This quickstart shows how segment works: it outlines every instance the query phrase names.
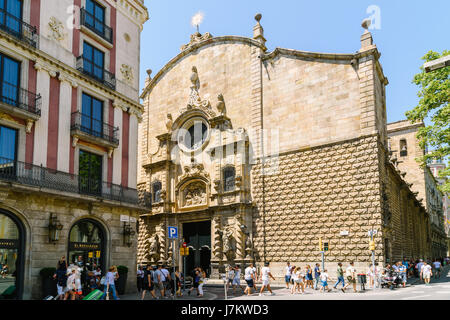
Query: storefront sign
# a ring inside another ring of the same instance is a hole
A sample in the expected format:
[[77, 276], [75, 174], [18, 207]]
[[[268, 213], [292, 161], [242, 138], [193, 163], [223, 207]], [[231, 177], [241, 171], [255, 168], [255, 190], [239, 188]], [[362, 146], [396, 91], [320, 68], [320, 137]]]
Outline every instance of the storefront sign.
[[0, 248], [5, 249], [11, 249], [18, 248], [19, 246], [19, 242], [18, 240], [4, 239], [0, 239]]
[[101, 249], [99, 243], [80, 243], [73, 242], [69, 243], [69, 249], [71, 250], [75, 250], [92, 251]]

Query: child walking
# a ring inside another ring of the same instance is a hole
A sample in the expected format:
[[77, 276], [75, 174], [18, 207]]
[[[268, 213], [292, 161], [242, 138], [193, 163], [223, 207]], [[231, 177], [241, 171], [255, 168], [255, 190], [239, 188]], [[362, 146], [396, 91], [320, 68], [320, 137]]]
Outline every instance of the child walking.
[[325, 292], [325, 288], [328, 292], [332, 291], [332, 290], [328, 288], [328, 282], [327, 284], [328, 278], [329, 277], [327, 271], [328, 270], [324, 270], [320, 275], [321, 285], [320, 292]]

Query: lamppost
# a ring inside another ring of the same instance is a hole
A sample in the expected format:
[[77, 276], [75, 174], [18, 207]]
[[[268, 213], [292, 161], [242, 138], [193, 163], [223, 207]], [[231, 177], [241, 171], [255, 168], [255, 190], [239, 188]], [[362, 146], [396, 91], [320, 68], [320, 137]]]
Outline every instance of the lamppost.
[[49, 229], [49, 241], [52, 243], [54, 243], [58, 241], [59, 240], [60, 232], [63, 228], [63, 226], [59, 221], [56, 215], [57, 214], [51, 213], [50, 218], [48, 229]]
[[445, 67], [450, 66], [450, 55], [448, 55], [428, 62], [423, 65], [424, 68], [426, 73], [429, 73], [433, 71], [441, 69]]

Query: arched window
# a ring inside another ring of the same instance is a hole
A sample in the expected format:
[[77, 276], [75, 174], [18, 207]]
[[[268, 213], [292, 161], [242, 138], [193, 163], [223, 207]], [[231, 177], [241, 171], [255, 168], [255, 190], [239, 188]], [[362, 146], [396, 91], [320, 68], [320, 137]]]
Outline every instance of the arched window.
[[161, 202], [161, 194], [162, 186], [161, 182], [157, 181], [158, 182], [154, 182], [152, 187], [153, 191], [153, 201], [154, 203], [158, 203]]
[[231, 191], [233, 191], [235, 188], [235, 168], [233, 167], [228, 167], [223, 170], [223, 172], [224, 192]]
[[408, 152], [407, 151], [407, 143], [405, 139], [401, 139], [403, 140], [400, 140], [400, 156], [403, 156], [401, 157], [407, 156]]

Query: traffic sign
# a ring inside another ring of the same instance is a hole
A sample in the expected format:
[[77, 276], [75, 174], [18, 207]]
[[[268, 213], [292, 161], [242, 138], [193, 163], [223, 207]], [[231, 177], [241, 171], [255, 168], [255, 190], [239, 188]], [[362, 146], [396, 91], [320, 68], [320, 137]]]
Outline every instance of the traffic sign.
[[187, 247], [187, 243], [185, 241], [182, 246], [184, 247], [182, 248], [186, 248]]
[[181, 247], [180, 250], [180, 255], [183, 256], [188, 256], [189, 254], [189, 248], [185, 247], [187, 248]]
[[168, 229], [168, 238], [171, 239], [177, 239], [178, 237], [178, 228], [176, 227], [169, 226]]

